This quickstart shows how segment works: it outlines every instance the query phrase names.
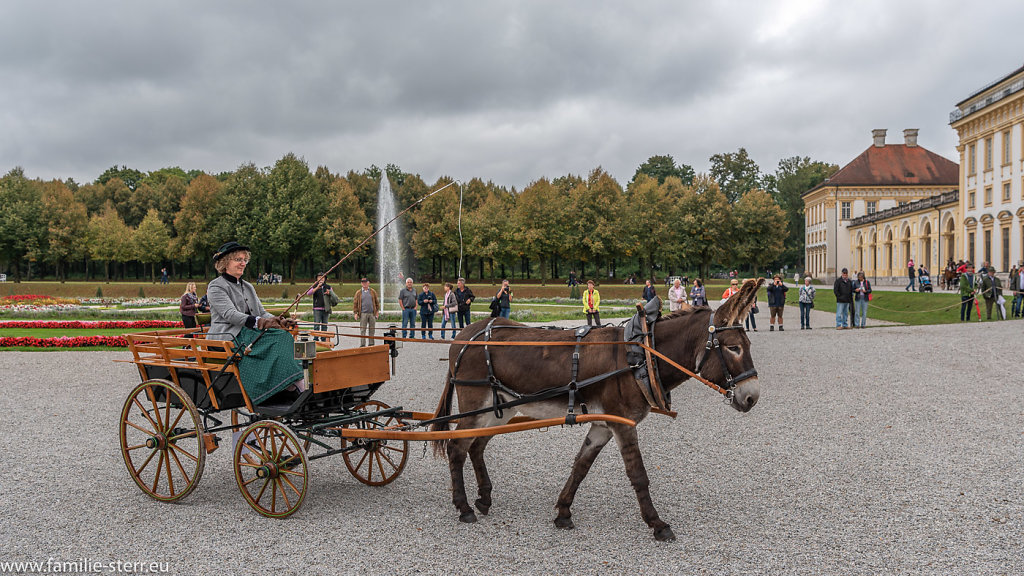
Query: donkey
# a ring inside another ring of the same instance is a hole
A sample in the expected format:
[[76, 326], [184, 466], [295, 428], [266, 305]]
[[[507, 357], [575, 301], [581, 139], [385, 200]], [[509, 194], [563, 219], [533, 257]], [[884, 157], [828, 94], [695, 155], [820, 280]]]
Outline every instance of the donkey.
[[[739, 323], [747, 314], [764, 279], [749, 280], [713, 314], [709, 307], [687, 307], [659, 319], [653, 326], [656, 350], [692, 371], [722, 387], [732, 389], [732, 407], [746, 413], [758, 402], [759, 386], [749, 349], [750, 342]], [[669, 525], [660, 518], [650, 498], [648, 476], [640, 453], [636, 428], [609, 422], [592, 423], [567, 480], [557, 500], [555, 526], [564, 529], [574, 528], [570, 509], [578, 489], [603, 447], [614, 437], [623, 457], [626, 473], [636, 493], [642, 517], [660, 542], [676, 539]], [[573, 346], [489, 346], [494, 376], [506, 387], [523, 396], [568, 383]], [[460, 381], [489, 379], [483, 347], [459, 345], [485, 329], [487, 320], [481, 320], [462, 330], [450, 348], [446, 384], [435, 415], [439, 417], [451, 415], [453, 392], [457, 392], [460, 413], [494, 406], [492, 387], [451, 383], [457, 356], [465, 348], [457, 376]], [[475, 522], [477, 518], [467, 499], [463, 474], [467, 454], [471, 459], [478, 487], [475, 509], [486, 516], [491, 506], [492, 484], [484, 462], [484, 451], [491, 437], [481, 437], [433, 441], [435, 454], [448, 458], [452, 484], [453, 501], [462, 522]], [[577, 391], [576, 398], [592, 412], [621, 416], [639, 423], [651, 411], [631, 372], [627, 371]], [[566, 415], [568, 394], [504, 410], [500, 417], [492, 410], [458, 419], [457, 430], [506, 424], [516, 411], [525, 416], [540, 419]], [[581, 346], [578, 381], [627, 367], [625, 345]], [[495, 321], [490, 341], [573, 342], [573, 332], [526, 327], [519, 323], [500, 318]], [[670, 391], [690, 377], [658, 358], [656, 367], [665, 390]], [[622, 342], [622, 327], [606, 327], [593, 329], [584, 341]], [[707, 350], [710, 332], [714, 331], [721, 348]], [[449, 430], [448, 422], [432, 424], [434, 431]], [[498, 390], [497, 395], [501, 402], [512, 400], [509, 394]], [[516, 330], [501, 326], [520, 326]], [[742, 380], [733, 381], [738, 374]]]

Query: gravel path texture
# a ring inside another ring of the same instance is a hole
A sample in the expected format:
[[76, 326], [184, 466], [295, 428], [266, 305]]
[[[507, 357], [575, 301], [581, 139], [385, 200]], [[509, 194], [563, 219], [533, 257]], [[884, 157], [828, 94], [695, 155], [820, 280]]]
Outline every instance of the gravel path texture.
[[[474, 525], [460, 524], [450, 502], [448, 466], [415, 443], [405, 472], [390, 485], [373, 489], [352, 479], [340, 457], [311, 462], [310, 492], [302, 509], [286, 521], [257, 516], [241, 498], [232, 475], [229, 449], [210, 454], [200, 486], [179, 504], [164, 504], [147, 498], [130, 480], [119, 454], [117, 428], [120, 407], [139, 376], [133, 364], [113, 363], [127, 352], [0, 353], [0, 434], [3, 450], [0, 469], [0, 561], [164, 561], [172, 574], [913, 574], [1024, 574], [1024, 434], [1024, 396], [1021, 392], [1019, 321], [939, 326], [800, 331], [795, 314], [791, 331], [750, 334], [762, 390], [760, 403], [745, 415], [723, 405], [719, 396], [697, 383], [686, 383], [672, 394], [679, 418], [652, 415], [638, 426], [655, 505], [679, 539], [657, 544], [643, 521], [613, 440], [598, 459], [574, 503], [575, 531], [554, 528], [554, 503], [585, 433], [582, 427], [510, 434], [491, 441], [487, 454], [494, 487], [494, 507]], [[435, 407], [442, 383], [447, 347], [407, 343], [397, 361], [397, 375], [375, 397], [390, 404], [428, 412]], [[467, 472], [471, 500], [476, 487]]]

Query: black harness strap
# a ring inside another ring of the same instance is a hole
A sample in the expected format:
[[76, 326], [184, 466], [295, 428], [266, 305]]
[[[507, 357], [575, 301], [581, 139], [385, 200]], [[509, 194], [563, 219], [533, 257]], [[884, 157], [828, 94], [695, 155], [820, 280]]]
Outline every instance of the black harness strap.
[[743, 372], [735, 376], [732, 375], [726, 362], [722, 351], [722, 347], [718, 338], [718, 332], [729, 330], [745, 330], [740, 324], [722, 327], [718, 327], [714, 325], [714, 312], [712, 311], [709, 317], [708, 336], [704, 349], [698, 362], [697, 361], [695, 372], [700, 374], [702, 368], [710, 355], [709, 352], [716, 350], [726, 379], [726, 389], [730, 389], [747, 379], [758, 376], [756, 369], [751, 369]]

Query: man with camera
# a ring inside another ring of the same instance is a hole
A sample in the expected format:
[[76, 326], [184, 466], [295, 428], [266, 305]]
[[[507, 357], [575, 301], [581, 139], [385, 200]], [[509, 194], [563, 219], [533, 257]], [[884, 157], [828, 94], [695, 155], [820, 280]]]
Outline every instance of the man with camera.
[[783, 312], [786, 298], [785, 294], [788, 290], [779, 274], [773, 275], [773, 282], [766, 287], [768, 304], [770, 313], [770, 331], [775, 331], [775, 326], [776, 318], [778, 319], [779, 331], [784, 331], [783, 324]]

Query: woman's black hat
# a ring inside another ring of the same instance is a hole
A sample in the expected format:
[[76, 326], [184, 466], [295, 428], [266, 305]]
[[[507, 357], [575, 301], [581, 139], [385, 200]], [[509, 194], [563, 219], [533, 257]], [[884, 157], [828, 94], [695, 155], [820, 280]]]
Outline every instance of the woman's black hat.
[[235, 241], [231, 241], [224, 244], [213, 254], [212, 258], [213, 262], [216, 262], [228, 254], [238, 251], [247, 251], [250, 249], [246, 246], [242, 245]]

